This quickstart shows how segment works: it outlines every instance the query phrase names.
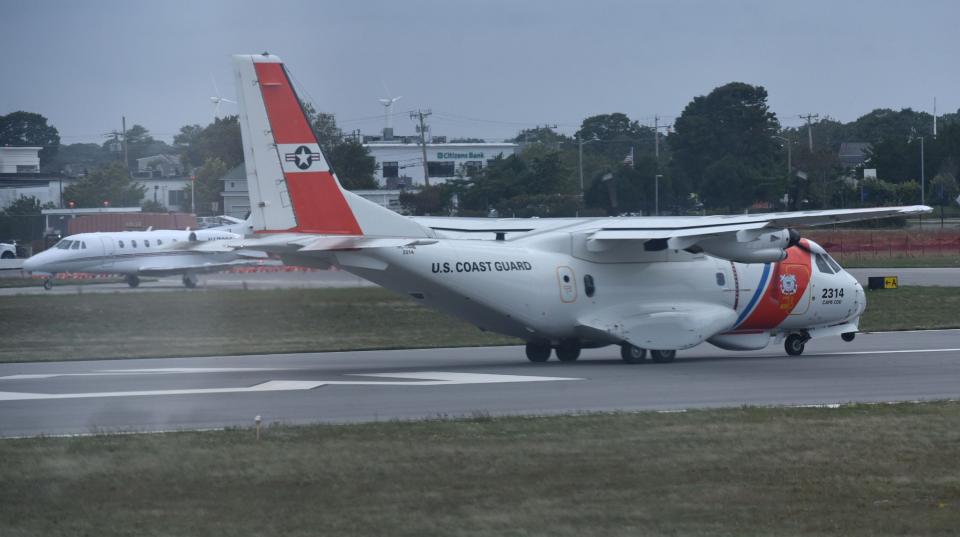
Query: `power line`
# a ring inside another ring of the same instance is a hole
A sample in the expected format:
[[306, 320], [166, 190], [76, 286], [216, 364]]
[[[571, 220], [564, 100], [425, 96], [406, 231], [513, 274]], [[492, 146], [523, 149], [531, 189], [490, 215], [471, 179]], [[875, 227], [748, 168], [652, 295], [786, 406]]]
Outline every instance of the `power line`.
[[809, 114], [809, 113], [805, 115], [799, 115], [799, 117], [806, 120], [808, 133], [809, 149], [812, 154], [813, 151], [812, 123], [813, 119], [819, 119], [819, 114]]

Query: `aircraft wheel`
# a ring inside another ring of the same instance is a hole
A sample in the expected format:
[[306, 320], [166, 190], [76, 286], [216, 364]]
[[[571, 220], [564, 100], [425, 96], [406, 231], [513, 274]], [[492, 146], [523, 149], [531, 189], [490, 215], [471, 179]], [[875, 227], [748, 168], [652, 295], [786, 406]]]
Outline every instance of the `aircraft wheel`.
[[556, 348], [556, 354], [558, 359], [563, 362], [570, 362], [575, 361], [579, 358], [581, 350], [579, 343], [575, 341], [565, 341], [560, 343]]
[[842, 341], [848, 342], [852, 342], [855, 339], [856, 333], [857, 332], [850, 332], [841, 334]]
[[44, 289], [48, 291], [52, 289], [53, 287], [53, 282], [52, 278], [45, 278], [42, 285]]
[[182, 278], [182, 283], [188, 288], [192, 289], [196, 287], [198, 282], [197, 275], [185, 274]]
[[666, 363], [673, 362], [676, 356], [676, 350], [650, 350], [651, 359], [656, 363]]
[[647, 352], [645, 349], [626, 343], [620, 344], [620, 351], [621, 357], [624, 362], [633, 364], [637, 363], [641, 363], [645, 361]]
[[134, 288], [138, 287], [140, 283], [140, 280], [138, 276], [134, 275], [127, 275], [126, 278], [126, 283], [127, 283], [129, 287]]
[[545, 362], [549, 360], [551, 352], [551, 348], [548, 344], [531, 343], [527, 343], [525, 349], [527, 358], [532, 362]]
[[805, 346], [806, 338], [799, 334], [790, 334], [785, 341], [785, 350], [789, 356], [798, 356], [802, 354]]

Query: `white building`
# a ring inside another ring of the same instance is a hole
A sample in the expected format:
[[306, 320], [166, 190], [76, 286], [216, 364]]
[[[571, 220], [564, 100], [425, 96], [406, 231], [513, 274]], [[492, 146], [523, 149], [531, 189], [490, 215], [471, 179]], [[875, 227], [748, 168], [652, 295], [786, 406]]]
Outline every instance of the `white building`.
[[[508, 157], [517, 151], [518, 145], [511, 143], [428, 143], [426, 147], [427, 151], [427, 164], [431, 185], [443, 183], [460, 173], [470, 175], [470, 170], [480, 169], [499, 156]], [[421, 145], [414, 143], [386, 142], [371, 142], [364, 144], [376, 161], [375, 178], [380, 185], [389, 188], [398, 188], [424, 185], [423, 152]]]
[[0, 147], [0, 173], [39, 173], [40, 169], [40, 161], [38, 153], [43, 147]]

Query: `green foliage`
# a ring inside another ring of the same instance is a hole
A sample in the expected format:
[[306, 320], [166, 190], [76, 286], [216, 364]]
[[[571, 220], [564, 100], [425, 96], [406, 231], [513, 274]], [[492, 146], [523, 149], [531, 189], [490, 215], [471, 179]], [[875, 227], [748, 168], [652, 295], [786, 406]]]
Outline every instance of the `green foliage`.
[[451, 196], [451, 190], [449, 186], [445, 184], [424, 187], [418, 192], [401, 192], [399, 200], [405, 212], [420, 216], [425, 215], [445, 215], [449, 212]]
[[130, 206], [138, 206], [143, 197], [146, 190], [144, 186], [131, 180], [126, 169], [121, 162], [114, 162], [109, 165], [92, 172], [79, 181], [65, 188], [63, 194], [64, 203], [74, 202], [78, 208], [89, 207], [102, 207], [105, 200], [113, 207]]
[[53, 208], [53, 204], [49, 203], [42, 205], [36, 197], [21, 196], [0, 212], [0, 240], [12, 240], [27, 241], [42, 237], [43, 231], [43, 220], [40, 209]]
[[185, 194], [184, 206], [191, 207], [190, 195], [196, 195], [195, 211], [198, 216], [213, 216], [221, 213], [223, 208], [221, 193], [223, 189], [223, 183], [220, 179], [227, 173], [228, 169], [226, 165], [221, 159], [214, 157], [204, 162], [194, 173], [193, 194], [189, 182], [184, 190]]
[[33, 196], [25, 196], [21, 195], [3, 210], [3, 214], [14, 216], [39, 215], [41, 214], [41, 209], [50, 207], [41, 206], [39, 199]]
[[934, 202], [940, 205], [948, 205], [955, 204], [955, 200], [960, 193], [960, 189], [955, 175], [948, 173], [940, 173], [931, 181], [928, 188], [927, 197], [928, 202]]
[[188, 125], [181, 128], [179, 133], [174, 138], [174, 146], [179, 152], [186, 168], [195, 168], [201, 166], [210, 159], [219, 159], [229, 169], [243, 162], [243, 150], [238, 116], [230, 116], [223, 118], [216, 118], [214, 122], [204, 127], [197, 125]]
[[761, 195], [770, 195], [761, 191], [759, 184], [763, 179], [778, 174], [775, 168], [780, 150], [772, 136], [778, 132], [779, 124], [774, 113], [770, 112], [766, 103], [767, 93], [763, 87], [736, 82], [716, 88], [708, 95], [694, 98], [674, 124], [675, 132], [669, 138], [674, 157], [673, 168], [677, 176], [690, 190], [700, 192], [704, 203], [710, 207], [728, 207], [733, 210], [748, 206]]
[[168, 213], [167, 209], [160, 203], [151, 199], [143, 202], [141, 205], [142, 212], [149, 213]]
[[351, 190], [374, 189], [378, 188], [374, 175], [376, 168], [375, 160], [364, 146], [351, 139], [335, 145], [325, 154], [330, 160], [330, 164], [334, 169], [338, 179], [345, 189]]
[[0, 117], [0, 146], [8, 145], [13, 146], [39, 146], [43, 148], [39, 153], [41, 164], [45, 166], [46, 162], [55, 156], [60, 146], [60, 138], [57, 129], [47, 123], [48, 119], [40, 114], [22, 111], [17, 111]]
[[514, 216], [526, 201], [534, 204], [529, 210], [520, 211], [533, 216], [572, 216], [576, 209], [576, 204], [571, 205], [569, 199], [549, 196], [553, 195], [570, 196], [576, 200], [576, 189], [570, 179], [570, 170], [566, 169], [556, 151], [551, 151], [543, 146], [533, 146], [523, 153], [505, 157], [499, 156], [472, 176], [449, 182], [451, 192], [458, 195], [461, 208], [471, 211], [485, 212], [495, 208], [502, 216]]

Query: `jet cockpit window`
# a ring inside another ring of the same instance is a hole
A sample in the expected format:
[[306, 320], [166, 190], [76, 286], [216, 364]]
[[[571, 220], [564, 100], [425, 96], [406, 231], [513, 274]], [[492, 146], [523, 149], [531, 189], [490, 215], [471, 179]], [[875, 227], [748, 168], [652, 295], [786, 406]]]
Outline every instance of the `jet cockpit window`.
[[830, 266], [836, 273], [841, 273], [842, 269], [839, 265], [831, 256], [827, 254], [825, 257], [827, 261]]
[[162, 239], [157, 239], [157, 246], [161, 246], [163, 244]]
[[61, 240], [55, 247], [59, 249], [69, 249], [73, 241], [69, 240]]
[[71, 249], [75, 250], [80, 248], [80, 241], [73, 241], [72, 246], [71, 244]]
[[827, 274], [833, 274], [834, 272], [829, 265], [823, 255], [819, 254], [815, 254], [815, 260], [818, 268], [820, 272]]

